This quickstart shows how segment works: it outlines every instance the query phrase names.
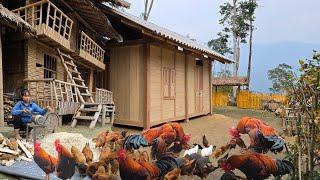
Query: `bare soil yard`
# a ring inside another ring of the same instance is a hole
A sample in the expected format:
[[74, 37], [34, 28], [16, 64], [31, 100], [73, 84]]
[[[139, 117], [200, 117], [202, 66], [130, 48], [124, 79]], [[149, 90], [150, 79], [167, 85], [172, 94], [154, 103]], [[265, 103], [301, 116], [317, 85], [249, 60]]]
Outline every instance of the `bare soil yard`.
[[[203, 135], [206, 135], [210, 143], [215, 145], [218, 147], [226, 144], [229, 140], [229, 136], [227, 131], [230, 126], [235, 126], [237, 122], [240, 118], [244, 116], [248, 116], [258, 118], [263, 120], [274, 127], [280, 131], [282, 130], [282, 126], [281, 119], [275, 117], [273, 113], [257, 110], [248, 110], [240, 109], [233, 107], [214, 107], [214, 115], [209, 116], [205, 116], [192, 119], [187, 123], [182, 121], [181, 123], [185, 131], [186, 132], [192, 135], [191, 144], [196, 143], [201, 144]], [[59, 132], [66, 132], [79, 133], [83, 134], [87, 138], [91, 138], [95, 136], [99, 131], [103, 130], [110, 129], [109, 125], [103, 128], [98, 123], [94, 130], [89, 130], [87, 125], [80, 125], [75, 128], [70, 128], [69, 124], [58, 129]], [[128, 130], [130, 134], [133, 133], [140, 133], [143, 129], [135, 129], [127, 127], [121, 126], [117, 126], [112, 128], [114, 130]], [[215, 172], [210, 174], [210, 176], [206, 179], [219, 179], [219, 178], [223, 172], [220, 170], [216, 170]], [[270, 153], [268, 154], [274, 157], [282, 157], [284, 154], [274, 155]], [[199, 179], [196, 177], [183, 177], [180, 179]], [[239, 149], [237, 149], [232, 151], [232, 153], [239, 153]], [[248, 138], [246, 137], [244, 139], [248, 144]]]

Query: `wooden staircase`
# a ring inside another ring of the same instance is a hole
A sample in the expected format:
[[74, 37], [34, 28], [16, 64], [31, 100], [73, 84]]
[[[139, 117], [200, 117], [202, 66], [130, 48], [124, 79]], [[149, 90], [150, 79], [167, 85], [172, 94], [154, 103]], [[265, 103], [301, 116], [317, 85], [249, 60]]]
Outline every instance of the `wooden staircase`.
[[73, 118], [71, 126], [74, 127], [76, 126], [78, 120], [86, 120], [91, 121], [89, 128], [91, 129], [95, 127], [97, 121], [98, 121], [102, 108], [102, 104], [96, 103], [94, 101], [92, 95], [89, 91], [88, 87], [85, 85], [84, 81], [81, 76], [81, 74], [77, 69], [77, 67], [73, 60], [75, 60], [69, 55], [65, 54], [62, 52], [57, 48], [58, 55], [59, 55], [62, 63], [67, 73], [69, 79], [71, 83], [76, 85], [76, 92], [81, 103], [80, 107], [79, 108], [74, 115]]

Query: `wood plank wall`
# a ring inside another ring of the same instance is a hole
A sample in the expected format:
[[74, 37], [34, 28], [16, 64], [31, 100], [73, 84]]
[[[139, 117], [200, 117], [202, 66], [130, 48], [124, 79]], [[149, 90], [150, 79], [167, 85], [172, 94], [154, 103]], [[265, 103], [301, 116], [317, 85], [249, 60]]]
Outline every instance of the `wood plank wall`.
[[[203, 66], [203, 108], [202, 112], [195, 112], [195, 74], [196, 62], [194, 56], [186, 53], [165, 48], [153, 44], [149, 46], [150, 75], [149, 79], [150, 97], [149, 115], [150, 121], [149, 123], [151, 127], [162, 123], [171, 121], [182, 120], [186, 118], [186, 85], [188, 89], [188, 116], [191, 117], [208, 114], [210, 111], [209, 83], [210, 61], [204, 61]], [[117, 110], [115, 124], [121, 124], [142, 127], [148, 123], [144, 123], [146, 111], [145, 104], [145, 79], [146, 71], [144, 62], [143, 45], [130, 45], [123, 47], [115, 47], [111, 49], [110, 60], [110, 89], [114, 94], [114, 99]], [[175, 69], [175, 98], [169, 99], [163, 98], [163, 79], [162, 74], [163, 68], [170, 68]], [[188, 63], [187, 68], [185, 63]]]
[[123, 124], [141, 127], [143, 126], [144, 112], [145, 80], [145, 73], [143, 57], [143, 45], [136, 45], [134, 46], [123, 47], [115, 48], [111, 49], [110, 60], [110, 89], [113, 93], [116, 109], [115, 124]]

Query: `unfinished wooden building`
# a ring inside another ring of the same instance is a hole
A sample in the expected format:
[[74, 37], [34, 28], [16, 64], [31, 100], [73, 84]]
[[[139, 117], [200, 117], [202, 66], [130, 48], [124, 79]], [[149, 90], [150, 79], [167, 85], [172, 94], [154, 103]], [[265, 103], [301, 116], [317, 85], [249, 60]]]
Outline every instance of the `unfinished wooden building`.
[[205, 46], [197, 43], [183, 36], [131, 15], [118, 10], [109, 6], [100, 6], [103, 11], [107, 14], [110, 21], [113, 26], [122, 36], [124, 40], [122, 43], [107, 43], [110, 50], [110, 89], [113, 93], [117, 110], [115, 123], [120, 124], [147, 128], [167, 122], [181, 120], [188, 120], [193, 117], [210, 114], [211, 110], [211, 61], [217, 60], [223, 63], [232, 63], [228, 59]]
[[112, 121], [114, 115], [115, 109], [112, 92], [107, 90], [107, 78], [105, 75], [107, 57], [105, 54], [105, 42], [113, 38], [117, 42], [122, 40], [121, 35], [114, 30], [107, 17], [90, 1], [77, 0], [65, 1], [34, 0], [16, 1], [0, 1], [6, 7], [18, 16], [35, 30], [35, 36], [27, 36], [23, 33], [18, 32], [14, 30], [4, 32], [6, 39], [5, 43], [3, 47], [4, 51], [3, 56], [4, 92], [13, 92], [20, 87], [27, 87], [31, 92], [32, 99], [38, 103], [42, 107], [50, 106], [54, 108], [60, 116], [67, 115], [73, 115], [72, 127], [76, 125], [78, 120], [90, 121], [90, 127], [93, 129], [100, 115], [104, 124], [105, 117], [109, 115]]

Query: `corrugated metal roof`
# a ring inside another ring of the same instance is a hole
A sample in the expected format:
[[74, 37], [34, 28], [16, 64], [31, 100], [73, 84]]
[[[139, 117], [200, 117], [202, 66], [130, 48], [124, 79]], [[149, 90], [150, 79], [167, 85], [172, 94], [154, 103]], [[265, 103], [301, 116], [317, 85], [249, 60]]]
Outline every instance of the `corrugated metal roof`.
[[135, 23], [151, 31], [155, 34], [159, 36], [167, 39], [179, 44], [183, 45], [187, 47], [201, 52], [205, 54], [202, 55], [207, 55], [207, 54], [215, 57], [221, 61], [221, 59], [228, 63], [232, 63], [235, 62], [226, 57], [214, 51], [208, 47], [190, 39], [189, 38], [162, 27], [138, 17], [135, 16], [125, 12], [123, 12], [107, 4], [103, 4], [114, 13]]

